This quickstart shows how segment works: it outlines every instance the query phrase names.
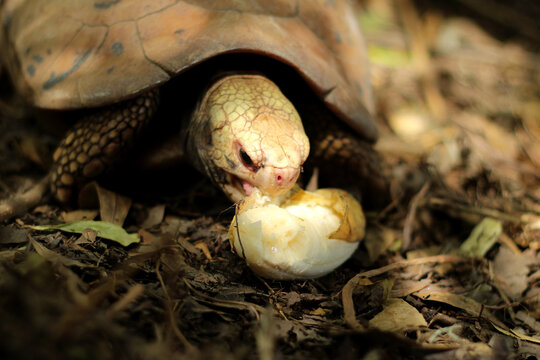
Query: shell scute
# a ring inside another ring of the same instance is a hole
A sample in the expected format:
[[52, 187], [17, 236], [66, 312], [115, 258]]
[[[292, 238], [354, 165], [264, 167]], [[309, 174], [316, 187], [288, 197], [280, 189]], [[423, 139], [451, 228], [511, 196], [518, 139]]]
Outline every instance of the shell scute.
[[0, 9], [3, 26], [0, 30], [0, 48], [7, 54], [5, 62], [18, 90], [40, 108], [63, 109], [98, 106], [128, 98], [160, 83], [198, 63], [223, 53], [238, 52], [254, 53], [270, 56], [291, 66], [305, 79], [331, 110], [368, 139], [376, 139], [376, 129], [368, 112], [373, 108], [364, 43], [350, 2], [343, 0], [256, 0], [246, 1], [224, 0], [93, 0], [5, 0]]

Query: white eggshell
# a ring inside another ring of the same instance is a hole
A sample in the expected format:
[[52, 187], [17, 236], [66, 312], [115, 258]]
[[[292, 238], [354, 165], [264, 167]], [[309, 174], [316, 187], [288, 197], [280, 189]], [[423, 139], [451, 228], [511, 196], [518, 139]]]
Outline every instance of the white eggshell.
[[[285, 280], [315, 278], [327, 274], [339, 266], [349, 258], [358, 246], [359, 241], [348, 241], [341, 239], [330, 238], [340, 227], [344, 220], [332, 207], [312, 201], [303, 201], [286, 202], [281, 206], [259, 198], [249, 205], [247, 209], [241, 209], [231, 224], [229, 235], [233, 247], [236, 253], [245, 259], [254, 272], [266, 278]], [[362, 217], [362, 234], [358, 237], [363, 237], [363, 214]]]

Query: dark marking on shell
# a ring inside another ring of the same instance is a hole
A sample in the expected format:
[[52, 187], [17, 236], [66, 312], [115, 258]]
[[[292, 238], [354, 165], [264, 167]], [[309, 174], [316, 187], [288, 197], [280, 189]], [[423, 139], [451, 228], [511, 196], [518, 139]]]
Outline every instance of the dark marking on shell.
[[42, 56], [35, 54], [37, 55], [33, 55], [32, 57], [35, 62], [39, 64], [43, 62], [43, 60], [44, 60]]
[[32, 77], [33, 76], [35, 75], [35, 69], [34, 65], [28, 65], [26, 69], [28, 74]]
[[52, 54], [52, 50], [50, 49], [51, 48], [47, 49], [46, 53], [48, 54], [46, 55], [51, 55]]
[[341, 44], [342, 43], [342, 39], [340, 33], [336, 31], [334, 34], [336, 42], [339, 44]]
[[[183, 34], [185, 30], [183, 29], [179, 29], [174, 32], [174, 33], [178, 35], [179, 35]], [[178, 40], [177, 41], [181, 43], [185, 40], [181, 37], [180, 37], [176, 39]]]
[[51, 73], [49, 79], [44, 83], [42, 87], [46, 90], [50, 89], [62, 81], [74, 72], [86, 61], [90, 54], [92, 50], [87, 50], [82, 56], [75, 60], [73, 66], [67, 71], [57, 75], [54, 74], [54, 72]]
[[123, 46], [121, 42], [115, 42], [111, 45], [111, 49], [114, 54], [114, 55], [118, 56], [122, 54], [124, 51], [124, 50]]
[[31, 47], [27, 47], [25, 50], [24, 54], [27, 56], [29, 55], [31, 51]]
[[115, 66], [113, 66], [107, 69], [107, 74], [109, 74], [113, 72], [115, 68]]
[[119, 3], [122, 0], [111, 0], [113, 1], [98, 2], [94, 3], [94, 7], [98, 9], [107, 9]]

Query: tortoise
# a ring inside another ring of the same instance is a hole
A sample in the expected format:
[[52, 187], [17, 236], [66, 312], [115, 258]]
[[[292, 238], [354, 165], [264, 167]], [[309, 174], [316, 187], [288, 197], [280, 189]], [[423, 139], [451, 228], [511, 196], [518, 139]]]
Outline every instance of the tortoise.
[[266, 194], [276, 196], [287, 192], [296, 182], [311, 151], [309, 164], [320, 167], [320, 178], [338, 182], [347, 178], [358, 184], [382, 187], [379, 181], [365, 181], [379, 173], [378, 157], [372, 145], [377, 139], [377, 128], [371, 116], [374, 108], [364, 41], [355, 17], [354, 5], [346, 0], [247, 0], [243, 1], [185, 0], [5, 0], [2, 5], [0, 38], [4, 64], [18, 93], [33, 106], [65, 114], [70, 126], [54, 153], [49, 185], [59, 201], [69, 204], [83, 184], [111, 173], [124, 161], [132, 161], [139, 167], [167, 167], [178, 161], [186, 161], [205, 174], [233, 201], [239, 201], [256, 187]]

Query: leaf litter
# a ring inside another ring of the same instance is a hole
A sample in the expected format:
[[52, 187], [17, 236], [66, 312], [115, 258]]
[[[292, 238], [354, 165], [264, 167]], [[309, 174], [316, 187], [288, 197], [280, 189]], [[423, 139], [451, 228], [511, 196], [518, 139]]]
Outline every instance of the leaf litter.
[[[211, 186], [201, 182], [182, 198], [146, 204], [94, 184], [88, 191], [84, 211], [62, 212], [52, 201], [0, 227], [0, 358], [36, 359], [80, 358], [177, 359], [417, 358], [434, 359], [537, 359], [540, 352], [540, 171], [540, 135], [538, 85], [538, 51], [526, 41], [532, 34], [513, 29], [514, 38], [501, 39], [489, 27], [505, 28], [499, 23], [487, 25], [480, 19], [491, 18], [494, 10], [488, 8], [467, 17], [457, 16], [449, 8], [402, 0], [396, 8], [391, 1], [363, 1], [361, 17], [370, 51], [381, 138], [377, 146], [392, 170], [392, 200], [384, 210], [367, 212], [369, 227], [363, 245], [346, 264], [323, 278], [305, 281], [269, 281], [255, 276], [241, 259], [231, 252], [226, 230], [233, 214]], [[20, 183], [41, 185], [33, 164], [51, 142], [20, 114], [24, 113], [2, 101], [0, 111], [0, 199], [14, 193]], [[111, 233], [129, 237], [125, 244], [101, 240]], [[514, 13], [526, 19], [531, 15], [516, 6]], [[31, 223], [48, 229], [47, 233], [24, 226]]]

